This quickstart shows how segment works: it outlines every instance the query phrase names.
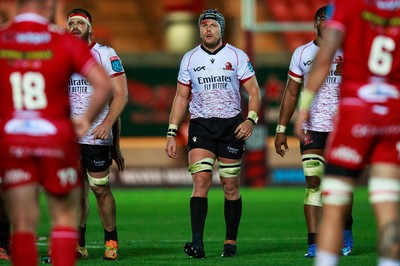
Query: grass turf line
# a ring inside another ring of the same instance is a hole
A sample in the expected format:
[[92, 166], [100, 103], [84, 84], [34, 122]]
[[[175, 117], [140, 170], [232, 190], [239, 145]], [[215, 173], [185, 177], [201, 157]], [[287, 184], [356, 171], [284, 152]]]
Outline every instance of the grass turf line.
[[[120, 249], [119, 253], [120, 258], [117, 262], [101, 261], [103, 253], [103, 231], [98, 216], [93, 192], [90, 196], [91, 211], [88, 222], [86, 239], [89, 252], [89, 259], [78, 261], [78, 266], [105, 265], [190, 265], [265, 265], [284, 266], [312, 265], [312, 260], [302, 257], [306, 251], [307, 235], [303, 211], [303, 203], [304, 187], [272, 187], [261, 189], [242, 188], [243, 210], [238, 239], [238, 256], [234, 258], [220, 258], [225, 234], [225, 227], [223, 215], [223, 193], [221, 187], [213, 187], [209, 194], [209, 207], [205, 230], [205, 236], [204, 240], [206, 255], [206, 259], [200, 260], [189, 259], [183, 252], [183, 245], [191, 239], [189, 213], [189, 199], [191, 192], [191, 188], [159, 188], [113, 189], [117, 204], [117, 221]], [[376, 230], [372, 210], [369, 204], [366, 187], [360, 187], [356, 189], [353, 214], [354, 220], [353, 232], [355, 240], [354, 253], [348, 257], [342, 257], [339, 265], [375, 265], [377, 257], [375, 252]], [[39, 240], [38, 247], [41, 254], [46, 252], [46, 245], [48, 238], [48, 228], [49, 224], [43, 197], [40, 197], [43, 205], [40, 226], [38, 230]]]

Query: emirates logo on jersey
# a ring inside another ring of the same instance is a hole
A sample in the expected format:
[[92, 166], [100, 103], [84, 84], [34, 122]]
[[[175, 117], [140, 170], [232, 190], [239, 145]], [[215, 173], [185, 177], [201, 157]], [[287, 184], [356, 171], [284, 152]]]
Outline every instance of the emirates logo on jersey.
[[222, 69], [227, 70], [234, 71], [234, 68], [233, 68], [231, 63], [230, 62], [226, 62], [225, 64], [225, 68]]

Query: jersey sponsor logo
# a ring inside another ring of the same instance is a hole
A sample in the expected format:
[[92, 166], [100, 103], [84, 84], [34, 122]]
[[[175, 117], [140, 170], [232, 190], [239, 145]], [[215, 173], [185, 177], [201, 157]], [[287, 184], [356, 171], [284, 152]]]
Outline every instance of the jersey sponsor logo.
[[114, 56], [110, 58], [112, 68], [115, 72], [119, 72], [123, 71], [123, 69], [121, 61], [117, 56]]
[[313, 62], [313, 60], [308, 60], [307, 62], [303, 62], [304, 67], [305, 66], [308, 66], [312, 64]]
[[357, 164], [361, 162], [362, 161], [362, 157], [360, 155], [356, 150], [352, 148], [347, 146], [342, 145], [333, 149], [332, 148], [331, 157], [334, 159], [340, 160], [340, 161], [352, 163]]
[[16, 59], [35, 60], [46, 60], [50, 59], [54, 56], [53, 55], [52, 51], [48, 50], [39, 51], [25, 52], [14, 50], [0, 50], [0, 59], [4, 58], [7, 59]]
[[231, 82], [231, 77], [229, 76], [222, 75], [220, 76], [216, 76], [202, 77], [198, 77], [198, 82], [199, 84], [203, 84], [217, 82]]
[[21, 169], [10, 169], [5, 172], [5, 175], [3, 180], [5, 184], [13, 184], [21, 182], [29, 181], [31, 177], [31, 174]]
[[231, 78], [230, 76], [226, 76], [222, 75], [220, 76], [200, 77], [198, 77], [198, 81], [199, 85], [203, 85], [204, 86], [204, 90], [225, 89], [228, 87], [228, 83], [231, 82]]
[[5, 132], [12, 135], [20, 135], [20, 134], [32, 136], [38, 136], [55, 135], [57, 132], [57, 128], [50, 121], [40, 118], [27, 119], [21, 118], [14, 118], [6, 122], [4, 129]]
[[193, 68], [194, 72], [198, 72], [199, 71], [204, 70], [207, 68], [204, 66], [200, 66], [202, 67]]
[[87, 80], [83, 78], [75, 79], [71, 78], [69, 81], [69, 93], [91, 93], [91, 83]]
[[400, 135], [400, 125], [390, 125], [378, 127], [373, 125], [367, 124], [357, 124], [353, 126], [351, 131], [353, 136], [359, 138], [374, 136], [393, 135]]
[[50, 34], [46, 32], [38, 33], [31, 32], [28, 32], [24, 33], [17, 33], [15, 37], [16, 42], [18, 43], [22, 43], [35, 44], [35, 45], [40, 44], [47, 43], [51, 41], [51, 36]]
[[358, 96], [368, 102], [385, 102], [389, 99], [399, 99], [400, 97], [400, 93], [395, 86], [384, 83], [370, 83], [372, 84], [368, 84], [361, 87], [358, 92]]

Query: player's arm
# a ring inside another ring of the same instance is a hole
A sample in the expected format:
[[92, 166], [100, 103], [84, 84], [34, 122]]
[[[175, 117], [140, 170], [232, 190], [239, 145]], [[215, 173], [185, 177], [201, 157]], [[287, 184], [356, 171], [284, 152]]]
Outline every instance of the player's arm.
[[124, 169], [124, 164], [125, 160], [120, 149], [120, 139], [121, 123], [121, 119], [119, 116], [117, 120], [114, 124], [112, 128], [113, 136], [112, 156], [112, 158], [115, 162], [117, 166], [118, 171], [123, 171]]
[[109, 95], [112, 89], [112, 84], [108, 76], [102, 67], [98, 63], [94, 63], [87, 71], [86, 73], [82, 73], [93, 86], [93, 90], [88, 108], [86, 110], [83, 116], [78, 118], [74, 119], [75, 130], [78, 138], [82, 138], [90, 127], [90, 125], [97, 116], [99, 112], [103, 109], [109, 97]]
[[99, 126], [94, 129], [92, 133], [95, 139], [107, 139], [109, 133], [112, 127], [120, 116], [126, 105], [128, 101], [128, 89], [126, 76], [124, 73], [123, 75], [119, 75], [112, 78], [111, 79], [113, 86], [111, 98], [110, 103], [109, 111], [105, 118]]
[[178, 83], [176, 93], [173, 102], [170, 115], [169, 124], [167, 135], [166, 153], [170, 158], [177, 159], [177, 154], [176, 139], [175, 137], [179, 126], [184, 119], [189, 102], [190, 98], [190, 88], [182, 84]]
[[289, 75], [288, 79], [283, 95], [280, 107], [278, 122], [275, 139], [275, 148], [276, 152], [283, 157], [288, 150], [287, 139], [285, 132], [286, 128], [288, 125], [290, 120], [294, 113], [299, 95], [302, 80], [300, 79], [297, 80]]
[[254, 124], [258, 122], [258, 114], [260, 110], [261, 106], [261, 95], [259, 86], [255, 74], [250, 79], [243, 83], [243, 87], [247, 93], [249, 97], [248, 104], [248, 114], [247, 119], [238, 126], [235, 131], [236, 136], [238, 139], [241, 138], [245, 140], [249, 139], [253, 132], [253, 128]]
[[344, 33], [338, 30], [332, 28], [328, 28], [325, 36], [321, 43], [320, 49], [317, 53], [315, 58], [302, 96], [302, 100], [300, 104], [299, 112], [299, 116], [296, 122], [295, 129], [296, 134], [302, 139], [304, 138], [304, 134], [301, 127], [304, 122], [308, 120], [309, 116], [309, 110], [312, 103], [314, 99], [315, 93], [317, 92], [324, 81], [328, 73], [331, 66], [332, 59], [336, 52], [336, 50], [340, 48], [344, 37]]

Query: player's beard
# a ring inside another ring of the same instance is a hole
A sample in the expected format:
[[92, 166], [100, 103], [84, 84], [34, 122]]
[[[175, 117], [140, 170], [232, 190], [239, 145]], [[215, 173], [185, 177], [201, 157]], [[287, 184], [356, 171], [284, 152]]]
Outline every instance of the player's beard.
[[88, 31], [82, 32], [81, 39], [87, 42], [89, 42], [91, 33], [88, 29]]
[[211, 50], [215, 49], [217, 47], [221, 44], [222, 40], [222, 38], [220, 38], [215, 42], [209, 42], [203, 41], [203, 46], [208, 49]]

